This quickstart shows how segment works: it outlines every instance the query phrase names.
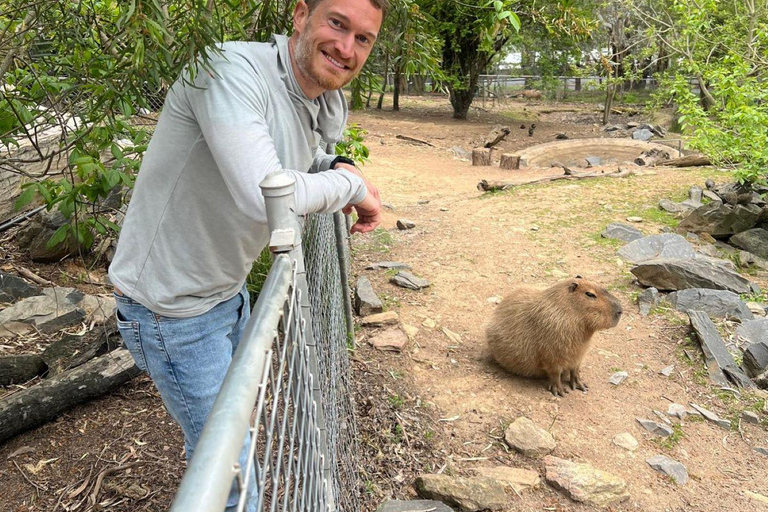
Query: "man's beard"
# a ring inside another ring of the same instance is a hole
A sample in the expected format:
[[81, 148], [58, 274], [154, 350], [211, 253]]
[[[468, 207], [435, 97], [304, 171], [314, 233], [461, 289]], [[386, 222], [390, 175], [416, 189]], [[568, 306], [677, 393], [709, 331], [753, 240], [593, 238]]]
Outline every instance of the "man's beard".
[[294, 52], [297, 66], [304, 78], [319, 86], [325, 90], [333, 90], [340, 89], [352, 79], [346, 81], [341, 77], [332, 78], [333, 74], [325, 75], [321, 75], [313, 69], [313, 59], [315, 51], [321, 53], [320, 57], [325, 58], [319, 50], [315, 50], [314, 42], [306, 31], [298, 36]]

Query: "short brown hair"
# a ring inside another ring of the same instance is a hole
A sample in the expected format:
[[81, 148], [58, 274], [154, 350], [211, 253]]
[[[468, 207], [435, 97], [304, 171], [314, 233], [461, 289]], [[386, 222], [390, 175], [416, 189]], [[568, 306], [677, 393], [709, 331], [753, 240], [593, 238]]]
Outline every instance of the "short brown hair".
[[[390, 0], [369, 0], [374, 7], [382, 11], [382, 22], [386, 17], [387, 13], [390, 6]], [[310, 13], [324, 0], [304, 0], [308, 7]]]

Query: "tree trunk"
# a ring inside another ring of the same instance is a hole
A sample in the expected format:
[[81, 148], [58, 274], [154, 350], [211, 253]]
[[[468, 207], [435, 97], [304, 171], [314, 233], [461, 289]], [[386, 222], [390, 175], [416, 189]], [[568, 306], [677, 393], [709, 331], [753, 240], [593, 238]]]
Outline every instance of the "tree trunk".
[[452, 118], [466, 120], [468, 111], [473, 99], [473, 90], [456, 90], [451, 86], [450, 93], [450, 101], [454, 111]]
[[604, 125], [608, 124], [610, 116], [612, 105], [616, 90], [616, 86], [613, 84], [608, 84], [606, 88], [606, 97], [603, 115], [602, 121]]
[[580, 92], [582, 88], [582, 82], [580, 77], [576, 77], [578, 78], [575, 78], [575, 92]]
[[399, 100], [401, 89], [401, 72], [397, 67], [394, 74], [393, 95], [393, 111], [399, 111]]
[[474, 148], [472, 151], [472, 166], [487, 166], [491, 165], [491, 148]]
[[75, 405], [103, 394], [121, 385], [139, 374], [140, 370], [136, 366], [128, 350], [121, 348], [95, 359], [85, 364], [11, 395], [0, 401], [0, 444], [11, 437], [52, 420], [60, 414]]
[[388, 79], [389, 61], [389, 53], [387, 53], [385, 57], [384, 69], [383, 74], [383, 80], [382, 91], [379, 97], [376, 109], [381, 110], [382, 109], [384, 96], [386, 92]]
[[500, 162], [500, 169], [515, 170], [519, 169], [520, 157], [519, 155], [513, 154], [504, 153], [501, 157]]

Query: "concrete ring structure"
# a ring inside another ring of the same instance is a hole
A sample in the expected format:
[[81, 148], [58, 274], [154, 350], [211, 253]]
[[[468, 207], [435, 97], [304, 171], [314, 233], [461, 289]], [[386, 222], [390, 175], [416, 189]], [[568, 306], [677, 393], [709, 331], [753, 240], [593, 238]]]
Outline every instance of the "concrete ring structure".
[[555, 163], [577, 167], [584, 167], [586, 157], [600, 157], [603, 161], [632, 162], [644, 152], [655, 148], [668, 151], [672, 158], [677, 157], [677, 149], [672, 147], [652, 142], [641, 141], [628, 138], [590, 138], [588, 139], [576, 139], [557, 141], [541, 144], [527, 148], [518, 152], [520, 159], [519, 165], [520, 169], [529, 168], [549, 168]]

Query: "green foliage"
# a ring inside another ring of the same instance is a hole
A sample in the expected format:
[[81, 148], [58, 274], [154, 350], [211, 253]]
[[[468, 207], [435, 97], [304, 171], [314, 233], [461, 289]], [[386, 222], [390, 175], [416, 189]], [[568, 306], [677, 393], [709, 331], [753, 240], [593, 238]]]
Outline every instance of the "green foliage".
[[369, 159], [369, 148], [363, 143], [368, 132], [355, 123], [351, 123], [345, 128], [342, 140], [336, 145], [335, 150], [336, 155], [344, 156], [355, 161], [356, 165], [364, 165]]
[[254, 305], [262, 289], [267, 277], [269, 271], [272, 265], [273, 258], [268, 248], [265, 248], [261, 253], [258, 258], [253, 264], [251, 270], [246, 279], [246, 287], [250, 296], [251, 308]]

